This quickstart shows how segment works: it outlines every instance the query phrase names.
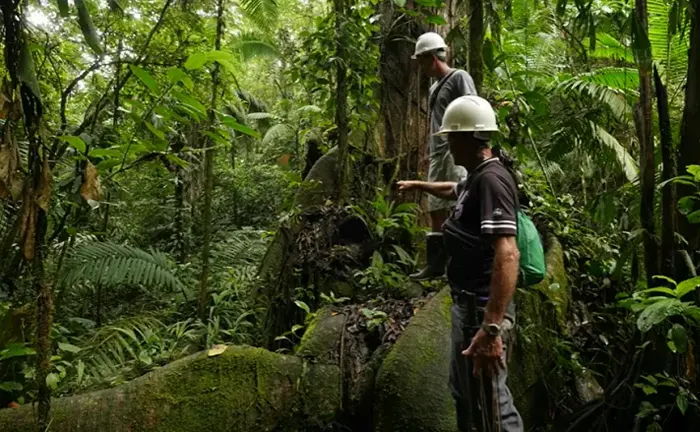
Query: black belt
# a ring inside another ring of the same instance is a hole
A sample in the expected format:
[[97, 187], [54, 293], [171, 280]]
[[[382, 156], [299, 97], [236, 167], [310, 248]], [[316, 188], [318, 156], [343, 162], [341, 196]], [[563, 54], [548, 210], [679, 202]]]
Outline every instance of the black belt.
[[475, 293], [463, 290], [458, 292], [452, 291], [451, 296], [454, 303], [463, 305], [468, 303], [473, 298], [475, 303], [478, 308], [484, 308], [488, 302], [488, 296], [480, 296]]

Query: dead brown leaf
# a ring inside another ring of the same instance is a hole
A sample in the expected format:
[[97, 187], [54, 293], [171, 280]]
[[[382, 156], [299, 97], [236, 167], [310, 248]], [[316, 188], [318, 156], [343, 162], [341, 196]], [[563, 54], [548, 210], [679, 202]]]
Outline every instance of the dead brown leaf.
[[34, 259], [35, 253], [35, 237], [37, 213], [37, 207], [33, 198], [34, 196], [33, 190], [29, 187], [25, 188], [22, 200], [23, 202], [22, 218], [20, 228], [21, 247], [25, 260], [30, 261]]
[[45, 211], [48, 211], [50, 202], [52, 187], [52, 176], [51, 171], [47, 157], [45, 157], [42, 165], [41, 176], [39, 185], [37, 193], [36, 202], [39, 207]]
[[96, 167], [88, 161], [83, 174], [83, 181], [80, 190], [81, 197], [87, 201], [91, 200], [94, 201], [99, 201], [101, 198], [101, 188]]
[[9, 191], [11, 196], [14, 201], [19, 201], [22, 195], [24, 179], [23, 173], [16, 171], [12, 177], [10, 191]]
[[692, 341], [689, 341], [687, 350], [686, 363], [686, 378], [691, 381], [695, 380], [697, 375], [695, 359], [693, 352], [694, 349]]
[[5, 197], [9, 196], [12, 186], [13, 175], [17, 169], [19, 157], [16, 140], [15, 140], [10, 127], [6, 124], [3, 128], [2, 142], [0, 140], [0, 196]]

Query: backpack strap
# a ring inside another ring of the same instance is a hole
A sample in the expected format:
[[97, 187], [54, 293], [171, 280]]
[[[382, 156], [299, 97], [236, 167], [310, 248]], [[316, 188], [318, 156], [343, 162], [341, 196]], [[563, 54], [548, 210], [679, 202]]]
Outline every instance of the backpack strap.
[[436, 87], [430, 95], [429, 106], [430, 115], [432, 111], [432, 108], [434, 104], [438, 94], [442, 87], [449, 79], [453, 75], [459, 70], [457, 69], [453, 69], [437, 83]]

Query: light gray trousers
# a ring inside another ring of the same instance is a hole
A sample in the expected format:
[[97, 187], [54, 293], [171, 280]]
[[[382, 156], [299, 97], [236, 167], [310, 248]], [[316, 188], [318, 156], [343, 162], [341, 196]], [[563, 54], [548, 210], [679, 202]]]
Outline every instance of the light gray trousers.
[[[498, 405], [500, 412], [500, 432], [524, 432], [524, 427], [522, 419], [514, 405], [512, 395], [506, 384], [507, 370], [501, 370], [498, 376], [491, 379], [483, 378], [483, 386], [481, 380], [473, 375], [473, 363], [470, 358], [462, 355], [462, 351], [468, 347], [472, 337], [480, 327], [468, 324], [474, 322], [468, 315], [466, 305], [457, 302], [451, 307], [452, 331], [452, 350], [449, 385], [456, 404], [458, 431], [463, 432], [490, 432], [497, 431], [494, 420], [493, 407], [493, 389], [497, 387], [498, 395]], [[503, 337], [505, 353], [506, 345], [512, 338], [512, 327]], [[481, 323], [483, 316], [483, 308], [477, 311], [477, 323]], [[514, 320], [514, 309], [511, 318], [511, 324]], [[482, 401], [486, 401], [485, 407]]]

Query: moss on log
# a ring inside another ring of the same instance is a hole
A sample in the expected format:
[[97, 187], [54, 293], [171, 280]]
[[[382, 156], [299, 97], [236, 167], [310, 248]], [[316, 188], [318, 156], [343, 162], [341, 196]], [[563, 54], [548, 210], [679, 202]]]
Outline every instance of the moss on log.
[[[333, 420], [340, 403], [340, 389], [339, 368], [335, 366], [304, 363], [299, 357], [276, 354], [260, 348], [244, 347], [230, 347], [219, 356], [209, 357], [205, 351], [180, 360], [123, 385], [103, 391], [53, 400], [51, 432], [110, 432], [157, 431], [161, 432], [222, 431], [308, 431], [321, 430]], [[36, 432], [33, 407], [25, 406], [19, 409], [0, 409], [0, 432]]]
[[439, 432], [456, 430], [454, 405], [447, 386], [448, 382], [450, 350], [450, 307], [452, 303], [448, 288], [445, 288], [417, 313], [384, 361], [378, 373], [376, 385], [377, 392], [375, 410], [376, 432], [397, 432], [422, 431]]
[[295, 354], [304, 358], [310, 358], [317, 362], [329, 364], [338, 364], [339, 347], [345, 321], [345, 315], [341, 314], [334, 314], [331, 307], [327, 306], [317, 311], [315, 317], [308, 325], [300, 343], [296, 349]]

